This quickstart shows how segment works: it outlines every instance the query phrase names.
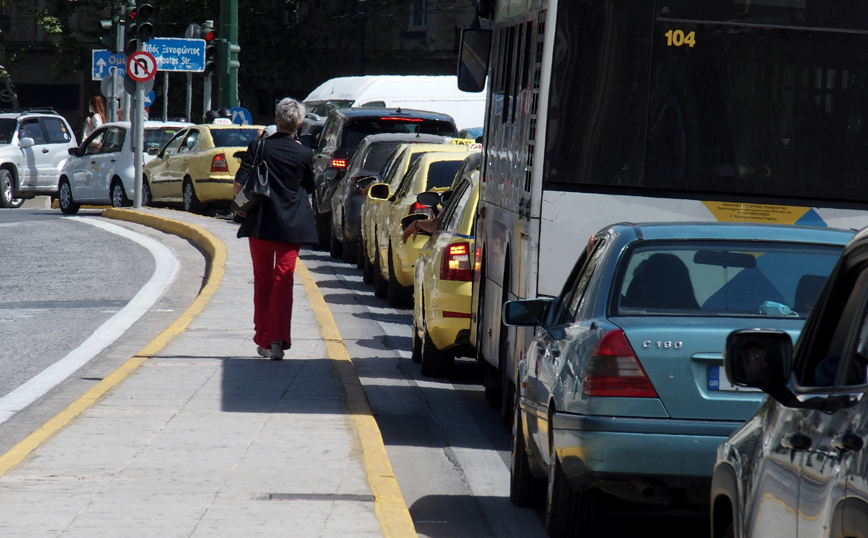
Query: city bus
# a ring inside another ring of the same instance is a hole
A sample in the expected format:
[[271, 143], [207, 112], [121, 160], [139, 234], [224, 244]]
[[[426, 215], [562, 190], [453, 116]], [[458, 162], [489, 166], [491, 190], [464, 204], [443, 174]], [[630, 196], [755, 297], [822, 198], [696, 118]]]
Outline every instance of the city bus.
[[839, 0], [581, 0], [479, 0], [473, 26], [463, 29], [458, 64], [459, 86], [466, 91], [487, 91], [481, 190], [476, 229], [477, 279], [471, 337], [485, 371], [484, 384], [490, 403], [501, 406], [505, 422], [511, 419], [516, 365], [532, 335], [501, 324], [501, 306], [505, 300], [556, 295], [591, 234], [612, 223], [658, 221], [743, 221], [860, 228], [868, 222], [868, 3]]

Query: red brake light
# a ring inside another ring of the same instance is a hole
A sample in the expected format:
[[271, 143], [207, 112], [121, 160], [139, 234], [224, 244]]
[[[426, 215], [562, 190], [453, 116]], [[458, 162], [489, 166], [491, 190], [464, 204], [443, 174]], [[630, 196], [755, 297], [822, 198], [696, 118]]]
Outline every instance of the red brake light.
[[416, 123], [425, 121], [423, 119], [419, 118], [394, 117], [381, 117], [380, 120], [383, 121], [392, 121], [411, 122]]
[[229, 172], [228, 164], [225, 157], [224, 153], [218, 153], [213, 156], [211, 166], [211, 172]]
[[644, 371], [626, 337], [622, 330], [618, 329], [605, 334], [597, 344], [592, 353], [584, 380], [583, 391], [587, 396], [629, 397], [636, 398], [658, 398], [657, 393]]
[[434, 218], [433, 209], [429, 206], [422, 204], [418, 202], [414, 202], [409, 208], [408, 215], [419, 214], [426, 214], [433, 219]]
[[346, 169], [347, 165], [347, 159], [332, 158], [329, 166], [333, 168]]
[[451, 244], [445, 250], [441, 262], [440, 278], [443, 280], [462, 281], [471, 281], [472, 276], [470, 256], [470, 246], [467, 242]]

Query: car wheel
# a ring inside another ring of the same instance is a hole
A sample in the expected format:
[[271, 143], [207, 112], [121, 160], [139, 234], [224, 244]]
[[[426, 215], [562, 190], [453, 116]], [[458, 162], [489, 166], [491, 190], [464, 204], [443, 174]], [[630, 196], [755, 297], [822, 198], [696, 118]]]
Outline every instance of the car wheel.
[[342, 257], [343, 245], [337, 237], [337, 232], [334, 228], [330, 222], [329, 229], [329, 235], [330, 239], [329, 244], [329, 254], [331, 258], [338, 259]]
[[24, 200], [20, 198], [13, 198], [13, 192], [14, 182], [11, 172], [6, 169], [0, 169], [0, 207], [7, 208], [18, 208], [23, 204]]
[[152, 201], [152, 195], [148, 184], [147, 179], [144, 175], [142, 181], [142, 194], [141, 201], [142, 207], [147, 207], [151, 205]]
[[63, 214], [67, 214], [70, 215], [75, 214], [80, 210], [80, 205], [74, 202], [70, 184], [66, 178], [63, 178], [59, 184], [58, 193], [59, 206]]
[[422, 339], [418, 335], [418, 329], [414, 320], [413, 326], [412, 345], [411, 358], [413, 362], [417, 363], [421, 363], [422, 357]]
[[314, 208], [315, 216], [315, 222], [318, 238], [317, 246], [319, 250], [324, 251], [330, 248], [330, 214], [322, 214], [318, 212], [316, 208]]
[[189, 177], [184, 179], [183, 188], [183, 202], [185, 211], [193, 213], [200, 213], [204, 210], [205, 206], [198, 198], [195, 191], [192, 181]]
[[376, 298], [386, 298], [388, 283], [386, 279], [382, 276], [382, 272], [379, 253], [377, 248], [375, 248], [375, 257], [373, 267], [372, 281]]
[[448, 377], [451, 372], [455, 356], [451, 353], [437, 349], [431, 340], [426, 328], [423, 332], [421, 355], [421, 372], [424, 376], [440, 378]]
[[352, 264], [357, 264], [359, 245], [359, 241], [345, 241], [343, 244], [342, 259], [344, 262]]
[[125, 192], [123, 185], [119, 180], [115, 179], [112, 184], [111, 189], [111, 198], [112, 206], [116, 208], [127, 207], [131, 205], [131, 202]]
[[390, 248], [388, 256], [388, 273], [389, 277], [387, 283], [387, 291], [386, 298], [390, 306], [397, 307], [404, 307], [408, 305], [410, 296], [397, 280], [394, 273], [393, 256], [391, 249]]
[[[544, 501], [546, 492], [546, 482], [533, 476], [530, 469], [523, 427], [518, 408], [518, 402], [515, 403], [516, 410], [512, 440], [510, 472], [510, 499], [513, 504], [519, 507], [537, 507]], [[516, 392], [516, 401], [520, 395]]]
[[363, 245], [361, 241], [355, 241], [355, 247], [356, 251], [355, 264], [357, 269], [362, 270], [364, 269], [365, 256], [365, 252], [363, 249]]
[[574, 491], [568, 483], [557, 456], [553, 453], [549, 474], [545, 524], [548, 535], [553, 538], [572, 538], [578, 536], [596, 536], [602, 506], [599, 499], [600, 492], [594, 488], [588, 489], [581, 492]]

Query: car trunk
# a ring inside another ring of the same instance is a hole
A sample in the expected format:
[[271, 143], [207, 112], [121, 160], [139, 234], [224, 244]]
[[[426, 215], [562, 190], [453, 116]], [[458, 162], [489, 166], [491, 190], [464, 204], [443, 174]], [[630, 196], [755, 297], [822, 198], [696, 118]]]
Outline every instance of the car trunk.
[[650, 317], [622, 317], [611, 320], [622, 328], [670, 417], [680, 419], [733, 420], [745, 420], [751, 416], [765, 397], [764, 393], [749, 389], [732, 387], [727, 380], [723, 366], [723, 353], [727, 336], [734, 330], [753, 327], [773, 328], [787, 331], [795, 341], [805, 320], [762, 318], [668, 317], [654, 316]]

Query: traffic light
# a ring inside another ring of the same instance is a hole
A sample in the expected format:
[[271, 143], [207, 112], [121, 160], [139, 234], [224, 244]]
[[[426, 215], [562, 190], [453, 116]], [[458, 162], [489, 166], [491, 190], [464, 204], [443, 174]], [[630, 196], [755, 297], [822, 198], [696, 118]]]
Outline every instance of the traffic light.
[[118, 21], [116, 17], [112, 19], [99, 21], [101, 32], [99, 39], [100, 44], [112, 53], [114, 54], [119, 51], [118, 36]]
[[138, 49], [137, 26], [136, 22], [137, 16], [137, 12], [135, 0], [131, 0], [127, 3], [124, 15], [124, 53], [128, 56], [137, 51]]
[[231, 43], [225, 40], [220, 40], [219, 45], [219, 70], [222, 75], [226, 75], [230, 74], [231, 70], [236, 70], [240, 67], [240, 63], [237, 59], [237, 55], [241, 49], [239, 45]]
[[143, 43], [148, 41], [155, 34], [154, 21], [155, 9], [153, 5], [146, 0], [138, 0], [136, 6], [136, 35], [139, 42]]
[[200, 27], [200, 37], [205, 40], [205, 53], [204, 74], [209, 75], [213, 73], [217, 67], [218, 48], [217, 43], [213, 20], [206, 20]]

